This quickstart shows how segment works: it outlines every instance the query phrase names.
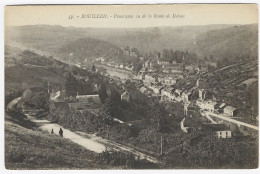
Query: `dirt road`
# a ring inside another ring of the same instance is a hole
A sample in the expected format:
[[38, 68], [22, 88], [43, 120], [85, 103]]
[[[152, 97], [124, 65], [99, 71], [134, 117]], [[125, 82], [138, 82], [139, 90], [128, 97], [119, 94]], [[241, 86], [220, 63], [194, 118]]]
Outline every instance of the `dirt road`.
[[[26, 111], [25, 114], [29, 120], [30, 120], [38, 125], [41, 130], [44, 131], [51, 133], [52, 129], [54, 130], [54, 134], [60, 135], [59, 134], [59, 129], [62, 128], [63, 130], [63, 137], [68, 139], [75, 143], [79, 144], [80, 145], [89, 150], [93, 151], [97, 153], [101, 153], [107, 149], [111, 148], [114, 150], [121, 151], [134, 154], [135, 156], [140, 158], [141, 159], [145, 159], [149, 161], [154, 163], [158, 163], [158, 161], [154, 158], [141, 152], [137, 151], [130, 147], [104, 139], [101, 137], [99, 137], [94, 134], [89, 134], [82, 132], [75, 131], [77, 132], [75, 132], [65, 128], [59, 124], [53, 123], [47, 120], [41, 120], [34, 117], [30, 115], [30, 111]], [[20, 97], [15, 99], [8, 104], [8, 108], [10, 109], [22, 98]]]

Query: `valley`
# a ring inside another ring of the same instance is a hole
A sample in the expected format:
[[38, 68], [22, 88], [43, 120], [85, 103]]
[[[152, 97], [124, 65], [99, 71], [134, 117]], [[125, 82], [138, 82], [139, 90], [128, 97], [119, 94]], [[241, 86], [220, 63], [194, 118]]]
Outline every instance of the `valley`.
[[[57, 26], [37, 25], [33, 26], [12, 27], [8, 30], [5, 57], [5, 93], [6, 111], [5, 115], [6, 139], [6, 167], [12, 169], [24, 169], [39, 166], [43, 169], [65, 169], [67, 165], [72, 164], [72, 168], [80, 169], [91, 168], [137, 169], [152, 168], [256, 168], [258, 160], [255, 152], [258, 144], [258, 76], [257, 47], [254, 42], [256, 25], [228, 25], [180, 27], [166, 27], [142, 29], [106, 29], [74, 28]], [[50, 152], [35, 164], [40, 155], [41, 149], [45, 147]], [[64, 129], [64, 139], [58, 136], [58, 128]], [[18, 142], [12, 142], [11, 139], [21, 137]], [[33, 149], [31, 155], [25, 155], [29, 150]], [[101, 30], [105, 34], [101, 36], [97, 35]], [[248, 42], [240, 38], [248, 38]], [[21, 99], [13, 101], [17, 96]], [[49, 147], [45, 142], [52, 143]], [[225, 36], [219, 36], [224, 32]], [[59, 157], [52, 161], [55, 156]], [[51, 134], [53, 128], [55, 133]], [[13, 102], [17, 104], [11, 106]], [[15, 151], [18, 155], [14, 156]]]

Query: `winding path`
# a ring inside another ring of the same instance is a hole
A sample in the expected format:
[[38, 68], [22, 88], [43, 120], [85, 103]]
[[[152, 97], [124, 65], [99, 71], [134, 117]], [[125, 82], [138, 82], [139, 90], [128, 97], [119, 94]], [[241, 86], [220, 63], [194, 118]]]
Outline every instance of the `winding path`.
[[[54, 130], [54, 134], [60, 135], [59, 134], [59, 129], [62, 128], [63, 130], [63, 137], [68, 139], [77, 144], [78, 144], [87, 149], [93, 151], [97, 153], [100, 153], [104, 151], [109, 147], [113, 147], [113, 150], [121, 151], [125, 152], [130, 153], [141, 159], [145, 159], [149, 161], [155, 163], [159, 163], [157, 162], [159, 161], [152, 157], [141, 152], [137, 151], [130, 147], [125, 146], [121, 144], [110, 141], [97, 136], [94, 134], [88, 134], [83, 132], [79, 132], [79, 131], [74, 132], [61, 126], [61, 125], [54, 123], [51, 122], [47, 120], [42, 120], [34, 118], [36, 117], [31, 116], [30, 111], [27, 111], [23, 113], [27, 116], [27, 118], [38, 125], [41, 130], [44, 131], [51, 132], [52, 128]], [[13, 100], [8, 104], [7, 108], [10, 109], [22, 98], [20, 97]]]

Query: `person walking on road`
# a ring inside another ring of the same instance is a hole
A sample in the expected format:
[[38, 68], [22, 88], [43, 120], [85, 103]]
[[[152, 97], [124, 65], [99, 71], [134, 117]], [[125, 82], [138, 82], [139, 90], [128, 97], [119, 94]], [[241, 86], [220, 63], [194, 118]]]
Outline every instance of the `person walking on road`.
[[51, 134], [55, 133], [54, 132], [52, 128]]
[[62, 138], [63, 136], [63, 132], [62, 128], [60, 128], [59, 133]]

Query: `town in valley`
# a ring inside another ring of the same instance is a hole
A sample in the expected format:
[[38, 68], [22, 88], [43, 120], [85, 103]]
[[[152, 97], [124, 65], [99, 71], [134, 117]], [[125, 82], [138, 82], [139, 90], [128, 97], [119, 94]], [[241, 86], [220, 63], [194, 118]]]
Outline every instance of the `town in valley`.
[[[258, 24], [225, 24], [182, 26], [174, 26], [139, 28], [86, 28], [45, 24], [47, 25], [38, 25], [6, 26], [5, 34], [5, 169], [254, 169], [258, 167], [258, 133], [259, 129], [258, 100]], [[175, 13], [175, 17], [181, 18], [183, 15]], [[105, 14], [98, 16], [106, 18]]]

